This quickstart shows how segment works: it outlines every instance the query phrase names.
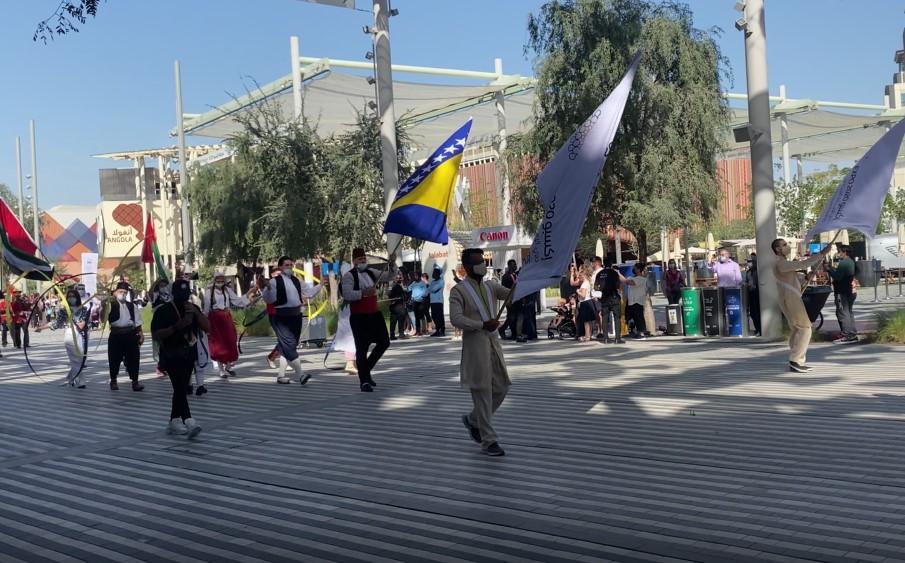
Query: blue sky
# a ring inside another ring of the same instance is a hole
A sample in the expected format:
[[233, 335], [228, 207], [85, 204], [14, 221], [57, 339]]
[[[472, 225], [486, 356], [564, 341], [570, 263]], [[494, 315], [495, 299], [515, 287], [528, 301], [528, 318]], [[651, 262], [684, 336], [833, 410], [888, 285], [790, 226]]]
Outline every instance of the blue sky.
[[[288, 37], [299, 35], [302, 55], [362, 60], [371, 43], [360, 27], [371, 23], [370, 11], [353, 11], [290, 0], [106, 0], [97, 18], [75, 33], [44, 45], [31, 40], [35, 24], [51, 13], [58, 0], [15, 2], [0, 22], [0, 71], [5, 78], [0, 98], [0, 182], [15, 188], [15, 136], [23, 137], [23, 168], [29, 172], [28, 119], [37, 120], [40, 205], [45, 208], [60, 204], [95, 204], [99, 198], [97, 169], [124, 165], [90, 157], [97, 153], [172, 145], [174, 141], [167, 133], [174, 124], [173, 60], [182, 60], [185, 112], [202, 112], [229, 99], [229, 93], [241, 93], [249, 76], [263, 84], [289, 72]], [[790, 97], [882, 104], [883, 89], [894, 73], [893, 52], [902, 48], [903, 6], [899, 0], [767, 0], [768, 67], [772, 94], [784, 83]], [[527, 17], [543, 3], [539, 0], [394, 0], [400, 16], [391, 19], [392, 53], [395, 63], [492, 70], [494, 57], [502, 57], [506, 73], [532, 75], [531, 62], [523, 56]], [[719, 42], [735, 73], [735, 83], [726, 87], [737, 92], [745, 91], [743, 40], [732, 24], [737, 18], [733, 0], [691, 0], [697, 27], [719, 26], [724, 30]], [[359, 8], [370, 8], [370, 0], [357, 0]]]

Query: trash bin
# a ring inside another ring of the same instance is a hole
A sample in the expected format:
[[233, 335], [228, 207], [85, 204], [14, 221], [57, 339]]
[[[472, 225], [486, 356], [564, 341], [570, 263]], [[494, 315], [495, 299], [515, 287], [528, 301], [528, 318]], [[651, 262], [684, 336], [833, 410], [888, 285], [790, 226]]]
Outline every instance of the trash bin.
[[323, 346], [327, 338], [327, 328], [326, 317], [322, 315], [318, 315], [311, 319], [306, 316], [303, 317], [302, 341], [306, 347], [313, 344], [319, 348]]
[[725, 317], [726, 319], [724, 335], [732, 337], [740, 337], [744, 335], [744, 324], [746, 320], [746, 316], [742, 303], [742, 290], [739, 288], [723, 288], [723, 299], [725, 307]]
[[722, 332], [722, 319], [723, 315], [722, 298], [720, 288], [714, 287], [702, 288], [701, 292], [703, 315], [703, 332], [705, 336], [720, 336]]
[[662, 293], [662, 270], [663, 270], [661, 265], [651, 265], [649, 268], [650, 273], [652, 276], [655, 283], [656, 289], [656, 293]]
[[859, 283], [863, 287], [875, 287], [879, 283], [881, 268], [881, 261], [876, 259], [860, 260], [855, 262], [855, 275]]
[[691, 287], [693, 288], [683, 288], [681, 293], [683, 324], [684, 332], [685, 336], [699, 336], [702, 334], [701, 323], [701, 304], [700, 289]]
[[681, 336], [683, 333], [683, 317], [681, 305], [677, 304], [669, 304], [666, 309], [667, 317], [667, 335], [672, 336]]

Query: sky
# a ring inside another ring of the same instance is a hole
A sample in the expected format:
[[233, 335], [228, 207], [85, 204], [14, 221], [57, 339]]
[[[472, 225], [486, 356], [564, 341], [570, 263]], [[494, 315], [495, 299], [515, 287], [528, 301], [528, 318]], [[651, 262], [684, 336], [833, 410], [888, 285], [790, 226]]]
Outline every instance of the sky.
[[[22, 137], [24, 174], [31, 172], [28, 120], [36, 120], [39, 206], [46, 209], [59, 204], [95, 205], [99, 200], [98, 168], [125, 167], [128, 163], [92, 158], [94, 154], [174, 145], [167, 132], [175, 126], [174, 60], [181, 60], [185, 113], [201, 113], [229, 100], [232, 94], [242, 94], [250, 80], [263, 84], [290, 73], [289, 36], [299, 36], [301, 55], [363, 60], [371, 41], [361, 28], [372, 23], [369, 0], [357, 0], [357, 11], [290, 0], [107, 0], [79, 33], [63, 36], [45, 45], [31, 40], [36, 23], [51, 14], [59, 0], [31, 0], [4, 3], [6, 11], [0, 19], [0, 72], [5, 78], [0, 94], [0, 183], [16, 187], [15, 137]], [[892, 56], [902, 45], [905, 14], [901, 0], [765, 0], [769, 82], [772, 94], [784, 83], [788, 97], [879, 104], [896, 68]], [[390, 21], [393, 63], [492, 71], [494, 58], [502, 58], [506, 74], [533, 75], [532, 63], [524, 53], [528, 14], [538, 12], [542, 0], [393, 0], [393, 6], [401, 13]], [[722, 28], [718, 41], [735, 77], [724, 89], [745, 92], [744, 39], [732, 24], [740, 15], [733, 10], [734, 0], [690, 0], [697, 28]], [[189, 138], [190, 143], [209, 143], [213, 140]]]

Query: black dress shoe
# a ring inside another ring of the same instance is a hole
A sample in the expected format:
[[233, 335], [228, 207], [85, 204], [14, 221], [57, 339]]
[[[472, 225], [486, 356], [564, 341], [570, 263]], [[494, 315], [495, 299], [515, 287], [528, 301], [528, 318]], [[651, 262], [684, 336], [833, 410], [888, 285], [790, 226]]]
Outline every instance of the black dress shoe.
[[468, 415], [462, 415], [461, 419], [464, 426], [468, 429], [471, 439], [477, 443], [481, 444], [481, 437], [479, 429], [471, 424], [468, 419]]
[[616, 345], [617, 344], [625, 344], [626, 342], [624, 339], [620, 338], [619, 338], [615, 340]]
[[483, 448], [482, 451], [485, 455], [497, 457], [496, 456], [505, 456], [505, 451], [501, 448], [497, 442], [494, 442], [486, 448]]
[[517, 343], [526, 343], [527, 341], [528, 340], [524, 337], [517, 337], [516, 340]]
[[360, 385], [360, 390], [363, 392], [373, 392], [373, 388], [370, 384], [370, 383], [365, 382]]
[[369, 379], [367, 383], [373, 387], [375, 387], [377, 386], [376, 382], [372, 379]]
[[201, 385], [196, 388], [195, 393], [196, 396], [200, 396], [207, 393], [208, 392], [205, 386]]

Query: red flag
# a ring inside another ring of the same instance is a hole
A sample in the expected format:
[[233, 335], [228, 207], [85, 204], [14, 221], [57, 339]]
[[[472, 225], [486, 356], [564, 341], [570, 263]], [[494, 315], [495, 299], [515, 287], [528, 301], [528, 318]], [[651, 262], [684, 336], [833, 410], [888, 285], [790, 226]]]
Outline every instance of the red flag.
[[141, 259], [142, 263], [155, 263], [154, 249], [153, 248], [156, 243], [156, 236], [153, 223], [153, 219], [149, 211], [147, 218], [145, 235], [143, 243]]
[[36, 280], [50, 279], [53, 274], [53, 268], [47, 261], [35, 256], [37, 247], [32, 237], [12, 211], [4, 200], [0, 199], [0, 241], [3, 258], [15, 274], [24, 274], [26, 278]]

